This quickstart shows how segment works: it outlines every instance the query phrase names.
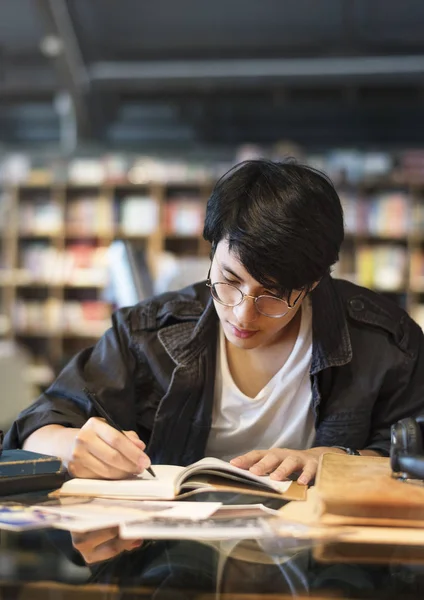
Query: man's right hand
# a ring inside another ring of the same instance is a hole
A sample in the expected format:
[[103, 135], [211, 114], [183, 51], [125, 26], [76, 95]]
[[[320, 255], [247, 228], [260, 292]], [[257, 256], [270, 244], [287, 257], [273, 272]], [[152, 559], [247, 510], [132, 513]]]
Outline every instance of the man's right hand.
[[140, 547], [144, 541], [140, 540], [121, 540], [119, 537], [119, 527], [110, 528], [79, 534], [72, 533], [72, 542], [74, 547], [82, 556], [88, 565], [108, 560], [124, 552], [128, 552]]
[[102, 419], [94, 417], [89, 419], [81, 429], [77, 430], [67, 466], [70, 473], [73, 477], [88, 478], [123, 479], [142, 472], [150, 466], [150, 458], [144, 453], [145, 445], [134, 431], [120, 432], [110, 426]]

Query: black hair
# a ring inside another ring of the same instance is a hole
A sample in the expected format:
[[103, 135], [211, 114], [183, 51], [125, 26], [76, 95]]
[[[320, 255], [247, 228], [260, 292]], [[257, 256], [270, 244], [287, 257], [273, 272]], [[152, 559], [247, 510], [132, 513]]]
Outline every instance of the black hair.
[[325, 174], [311, 167], [296, 163], [293, 159], [282, 162], [260, 159], [242, 162], [231, 169], [217, 182], [207, 204], [203, 237], [212, 244], [212, 256], [219, 241], [226, 239], [231, 250], [253, 278], [266, 288], [275, 289], [283, 296], [295, 290], [310, 291], [314, 283], [330, 273], [331, 266], [337, 262], [344, 235], [343, 212], [339, 197], [331, 181]]

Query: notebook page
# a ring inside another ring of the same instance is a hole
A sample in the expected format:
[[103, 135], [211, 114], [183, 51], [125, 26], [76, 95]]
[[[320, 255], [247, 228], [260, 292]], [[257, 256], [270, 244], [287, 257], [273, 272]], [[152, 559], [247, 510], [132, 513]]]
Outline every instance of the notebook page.
[[184, 467], [169, 465], [154, 465], [155, 479], [146, 471], [141, 474], [130, 479], [118, 480], [87, 479], [79, 478], [72, 479], [64, 483], [60, 491], [60, 495], [84, 496], [118, 498], [122, 497], [145, 498], [174, 499], [176, 492], [176, 486], [175, 482], [179, 473], [184, 470]]
[[268, 487], [272, 490], [282, 493], [286, 491], [291, 486], [292, 481], [277, 481], [273, 480], [268, 476], [262, 476], [256, 475], [247, 470], [235, 466], [223, 460], [211, 457], [206, 457], [185, 468], [183, 473], [182, 471], [178, 477], [177, 482], [179, 486], [187, 478], [197, 473], [201, 474], [202, 472], [210, 474], [214, 472], [218, 475], [225, 473], [229, 474], [231, 480], [231, 474], [238, 481], [243, 481], [247, 483], [250, 480], [254, 482], [259, 483]]

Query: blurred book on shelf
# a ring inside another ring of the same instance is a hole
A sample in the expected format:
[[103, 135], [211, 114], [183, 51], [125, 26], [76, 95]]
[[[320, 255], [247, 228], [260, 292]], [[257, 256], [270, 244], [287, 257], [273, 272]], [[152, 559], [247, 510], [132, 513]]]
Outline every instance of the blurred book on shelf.
[[101, 158], [77, 158], [70, 160], [68, 166], [68, 180], [71, 184], [78, 185], [95, 185], [93, 186], [102, 185], [105, 179], [105, 170], [103, 162]]
[[20, 259], [18, 267], [14, 274], [16, 283], [20, 285], [35, 283], [44, 283], [49, 284], [62, 283], [63, 279], [63, 266], [60, 260], [60, 252], [47, 241], [43, 241], [30, 242], [24, 245], [20, 251]]
[[408, 235], [410, 227], [410, 203], [409, 196], [403, 192], [386, 192], [372, 197], [370, 211], [368, 219], [368, 228], [371, 234], [378, 236], [384, 236], [398, 238]]
[[128, 182], [127, 176], [130, 164], [130, 159], [122, 154], [114, 153], [116, 154], [107, 154], [103, 157], [104, 181], [106, 184], [115, 185], [124, 184]]
[[392, 155], [387, 152], [363, 152], [353, 149], [336, 149], [324, 154], [324, 160], [316, 167], [323, 170], [337, 183], [349, 183], [355, 185], [365, 181], [386, 178], [393, 172], [394, 160]]
[[405, 289], [407, 277], [407, 251], [403, 246], [387, 245], [363, 245], [357, 250], [356, 259], [356, 280], [358, 284], [380, 291], [395, 292], [403, 291]]
[[31, 335], [50, 335], [61, 332], [62, 327], [62, 304], [57, 298], [48, 298], [45, 300], [26, 300], [18, 298], [15, 302], [13, 309], [13, 324], [14, 328], [17, 332]]
[[128, 172], [128, 181], [134, 184], [146, 184], [154, 182], [163, 184], [176, 183], [188, 183], [192, 182], [201, 183], [206, 183], [213, 179], [215, 174], [214, 165], [206, 162], [202, 163], [201, 161], [195, 162], [188, 160], [173, 160], [147, 156], [143, 157], [135, 158]]
[[84, 243], [72, 243], [67, 246], [63, 254], [64, 261], [63, 270], [63, 283], [74, 287], [83, 286], [102, 287], [106, 285], [107, 281], [107, 246], [100, 246]]
[[186, 197], [181, 196], [176, 198], [168, 199], [165, 204], [164, 209], [164, 230], [166, 234], [186, 236], [197, 236], [201, 235], [203, 228], [205, 209], [204, 203], [200, 198]]
[[146, 236], [151, 234], [157, 229], [159, 222], [159, 206], [155, 199], [149, 196], [132, 195], [124, 197], [120, 202], [119, 209], [119, 230], [122, 235], [135, 236]]
[[108, 236], [113, 234], [114, 225], [113, 208], [107, 198], [100, 195], [79, 195], [68, 200], [66, 207], [66, 233], [73, 236], [96, 235], [104, 235]]
[[362, 225], [364, 220], [363, 216], [364, 208], [363, 210], [364, 199], [356, 192], [349, 192], [342, 190], [339, 195], [343, 209], [344, 216], [345, 230], [346, 234], [355, 234]]
[[85, 300], [80, 301], [64, 301], [62, 308], [62, 332], [85, 337], [99, 337], [111, 326], [110, 311], [110, 307], [109, 303], [98, 300], [91, 301]]
[[[258, 145], [259, 144], [246, 143], [238, 146], [235, 153], [235, 162], [238, 163], [243, 162], [249, 160], [255, 160], [267, 157], [268, 151], [266, 147]], [[291, 147], [289, 148], [286, 146], [285, 150], [287, 151], [286, 156], [294, 156], [291, 153]], [[273, 152], [277, 152], [277, 150], [274, 146]]]
[[347, 233], [358, 235], [369, 235], [378, 237], [399, 238], [407, 236], [411, 228], [411, 203], [409, 195], [404, 192], [383, 192], [367, 197], [362, 194], [342, 191], [340, 196], [344, 211], [345, 224]]
[[23, 335], [61, 335], [66, 333], [88, 337], [100, 337], [110, 325], [110, 305], [103, 301], [95, 300], [67, 301], [63, 302], [58, 299], [50, 297], [45, 300], [29, 300], [17, 299], [14, 307], [13, 322], [16, 331]]
[[15, 283], [21, 285], [39, 284], [43, 283], [51, 285], [85, 286], [100, 287], [105, 285], [107, 280], [107, 263], [106, 254], [107, 248], [86, 243], [71, 243], [63, 250], [59, 250], [45, 241], [29, 242], [23, 246], [20, 252], [20, 260], [18, 269], [14, 273]]
[[19, 205], [18, 221], [19, 223], [19, 232], [22, 234], [35, 235], [44, 235], [49, 236], [58, 235], [62, 230], [63, 217], [61, 207], [52, 199], [45, 195], [33, 196], [28, 200], [22, 200]]

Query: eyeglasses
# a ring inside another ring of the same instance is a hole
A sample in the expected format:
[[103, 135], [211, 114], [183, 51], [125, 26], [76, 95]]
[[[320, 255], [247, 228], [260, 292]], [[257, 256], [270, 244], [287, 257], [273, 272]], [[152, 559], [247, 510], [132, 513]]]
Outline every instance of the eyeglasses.
[[277, 318], [285, 316], [288, 312], [294, 308], [302, 295], [302, 290], [292, 304], [283, 299], [269, 295], [264, 295], [254, 296], [246, 294], [235, 285], [228, 283], [220, 282], [212, 283], [208, 277], [206, 284], [210, 288], [212, 297], [219, 303], [225, 306], [233, 307], [241, 305], [246, 298], [250, 298], [254, 300], [255, 306], [259, 313], [271, 318]]

